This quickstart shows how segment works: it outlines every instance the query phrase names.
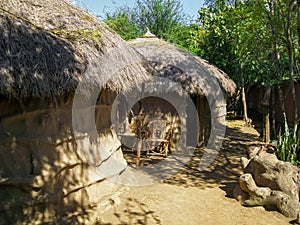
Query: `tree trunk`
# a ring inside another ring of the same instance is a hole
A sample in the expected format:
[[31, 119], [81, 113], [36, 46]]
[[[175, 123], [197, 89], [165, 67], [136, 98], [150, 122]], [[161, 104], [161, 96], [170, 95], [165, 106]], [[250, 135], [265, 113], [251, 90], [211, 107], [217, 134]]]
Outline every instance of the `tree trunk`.
[[264, 142], [269, 143], [270, 141], [270, 115], [269, 110], [266, 110], [264, 118], [265, 124], [264, 126], [265, 132]]
[[136, 162], [136, 166], [139, 166], [140, 165], [140, 161], [142, 148], [142, 138], [139, 138], [139, 140], [137, 146], [137, 151]]
[[264, 96], [262, 101], [263, 111], [264, 119], [264, 123], [263, 136], [264, 142], [269, 143], [270, 141], [270, 102], [271, 92], [271, 88], [267, 88], [265, 91]]
[[276, 93], [275, 88], [272, 88], [271, 93], [271, 105], [270, 110], [271, 108], [271, 120], [272, 118], [271, 125], [271, 138], [274, 139], [275, 139], [277, 134], [276, 133]]
[[243, 111], [243, 118], [246, 124], [247, 127], [248, 125], [248, 121], [247, 106], [246, 96], [245, 92], [244, 81], [243, 69], [243, 65], [241, 65], [241, 82], [242, 80], [241, 85], [242, 83], [241, 87], [242, 85], [241, 89], [242, 95]]
[[243, 85], [242, 88], [242, 96], [243, 108], [244, 114], [243, 118], [246, 123], [248, 123], [247, 107], [246, 97], [245, 90], [244, 86]]
[[[274, 1], [268, 1], [269, 13], [268, 15], [270, 28], [271, 28], [272, 38], [273, 50], [274, 58], [273, 58], [275, 66], [275, 72], [274, 77], [278, 79], [279, 80], [281, 80], [280, 67], [280, 57], [278, 40], [278, 36], [274, 20], [273, 18], [275, 13], [275, 8]], [[272, 110], [271, 114], [272, 118], [272, 129], [273, 137], [277, 136], [276, 131], [276, 122], [275, 101], [275, 90], [273, 87], [272, 101], [271, 108], [268, 105], [268, 108], [273, 109]], [[265, 124], [264, 129], [265, 130], [264, 135], [264, 140], [268, 140], [269, 139], [267, 134], [269, 129], [271, 128], [267, 128], [269, 119], [270, 112], [267, 112], [263, 111], [265, 112], [264, 117]]]
[[297, 0], [297, 25], [298, 39], [298, 48], [300, 48], [300, 0]]
[[284, 99], [285, 99], [284, 96], [283, 91], [281, 87], [277, 87], [279, 101], [281, 113], [283, 115], [284, 112], [285, 114], [285, 110]]
[[298, 113], [296, 99], [296, 95], [294, 83], [294, 48], [292, 38], [292, 13], [294, 0], [289, 0], [288, 10], [287, 21], [287, 33], [286, 31], [287, 39], [287, 43], [289, 62], [289, 78], [290, 88], [292, 96], [293, 106], [293, 121], [294, 125], [298, 123]]

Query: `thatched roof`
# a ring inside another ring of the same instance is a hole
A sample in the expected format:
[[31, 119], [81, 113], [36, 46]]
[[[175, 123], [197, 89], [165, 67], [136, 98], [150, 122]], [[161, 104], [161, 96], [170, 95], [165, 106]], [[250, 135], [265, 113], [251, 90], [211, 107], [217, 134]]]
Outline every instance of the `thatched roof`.
[[190, 94], [205, 94], [209, 88], [211, 93], [215, 92], [213, 82], [217, 81], [224, 93], [230, 96], [234, 94], [236, 90], [236, 85], [233, 80], [230, 79], [229, 76], [219, 69], [194, 54], [173, 45], [156, 37], [148, 31], [143, 37], [128, 42], [145, 57], [159, 73], [159, 76], [167, 78], [175, 82], [180, 82], [183, 88]]
[[[32, 97], [53, 97], [68, 94], [74, 90], [79, 82], [89, 80], [92, 85], [105, 86], [115, 90], [125, 90], [137, 83], [141, 83], [151, 75], [148, 71], [148, 65], [143, 58], [114, 32], [103, 23], [83, 10], [63, 0], [0, 0], [0, 95], [16, 99]], [[87, 84], [87, 95], [89, 89]]]

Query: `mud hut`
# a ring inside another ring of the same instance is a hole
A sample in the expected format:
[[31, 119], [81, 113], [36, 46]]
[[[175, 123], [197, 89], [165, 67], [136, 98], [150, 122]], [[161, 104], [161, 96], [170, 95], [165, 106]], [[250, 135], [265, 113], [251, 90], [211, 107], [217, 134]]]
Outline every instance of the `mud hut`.
[[[119, 189], [118, 185], [106, 182], [107, 177], [121, 172], [127, 166], [120, 150], [121, 145], [110, 125], [111, 106], [117, 92], [129, 90], [133, 84], [140, 83], [149, 78], [147, 62], [133, 49], [114, 32], [93, 16], [64, 0], [29, 0], [21, 1], [1, 0], [0, 5], [0, 155], [1, 160], [0, 173], [0, 224], [29, 223], [54, 223], [58, 221], [62, 224], [86, 223], [93, 220], [92, 209], [100, 206], [109, 195]], [[86, 107], [74, 106], [73, 99], [80, 85], [80, 96], [84, 102], [96, 93], [96, 104], [91, 104], [89, 110], [94, 113], [97, 126], [97, 135], [92, 137], [89, 132], [89, 121], [85, 119]], [[87, 126], [78, 131], [82, 135], [76, 142], [73, 128], [77, 121], [72, 121], [74, 110], [80, 113], [77, 119]], [[88, 152], [93, 150], [97, 153], [87, 156], [79, 148]], [[117, 167], [113, 167], [110, 158], [119, 163]], [[104, 171], [101, 177], [94, 169]], [[100, 150], [106, 153], [101, 155]]]
[[[141, 53], [158, 72], [156, 76], [167, 79], [179, 84], [188, 94], [193, 101], [198, 113], [199, 123], [199, 131], [198, 146], [212, 146], [221, 144], [216, 142], [218, 138], [210, 138], [213, 136], [222, 136], [224, 132], [224, 127], [226, 115], [226, 100], [233, 96], [236, 90], [236, 84], [221, 70], [195, 55], [181, 48], [159, 39], [148, 30], [144, 36], [136, 39], [129, 42], [137, 51]], [[159, 99], [149, 98], [144, 100], [145, 108], [150, 108], [155, 105], [165, 105], [165, 103], [161, 103]], [[187, 128], [192, 127], [195, 122], [193, 117], [189, 117], [187, 111]]]

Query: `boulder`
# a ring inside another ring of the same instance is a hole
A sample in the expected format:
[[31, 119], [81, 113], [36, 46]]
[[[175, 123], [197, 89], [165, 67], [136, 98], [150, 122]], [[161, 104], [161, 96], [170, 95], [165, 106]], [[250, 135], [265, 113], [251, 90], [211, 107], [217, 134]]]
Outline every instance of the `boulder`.
[[296, 218], [300, 211], [299, 194], [300, 181], [299, 176], [299, 169], [290, 163], [281, 161], [273, 154], [274, 150], [273, 146], [268, 145], [264, 146], [250, 146], [247, 151], [248, 158], [243, 157], [241, 161], [244, 173], [240, 178], [238, 187], [235, 188], [234, 195], [239, 201], [240, 199], [242, 205], [247, 206], [263, 206], [269, 209], [276, 209], [287, 217]]

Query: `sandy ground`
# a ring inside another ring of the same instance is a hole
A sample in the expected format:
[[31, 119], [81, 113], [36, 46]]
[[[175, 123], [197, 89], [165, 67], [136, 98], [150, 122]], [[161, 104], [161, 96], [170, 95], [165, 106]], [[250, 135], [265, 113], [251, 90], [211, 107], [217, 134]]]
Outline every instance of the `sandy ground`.
[[262, 207], [249, 208], [243, 207], [232, 196], [233, 188], [237, 185], [238, 179], [241, 173], [240, 160], [241, 156], [245, 156], [246, 147], [250, 144], [259, 144], [258, 134], [255, 129], [244, 127], [242, 121], [229, 121], [227, 125], [227, 129], [222, 148], [212, 165], [204, 171], [197, 171], [199, 160], [204, 150], [196, 150], [190, 162], [185, 166], [175, 175], [160, 183], [149, 186], [130, 188], [120, 196], [120, 201], [114, 201], [112, 209], [98, 215], [99, 224], [169, 224], [189, 224], [193, 225], [204, 224], [237, 224], [242, 225], [251, 224], [259, 224], [263, 225], [268, 224], [276, 225], [283, 224], [289, 224], [293, 219], [286, 218], [277, 212], [268, 212]]

